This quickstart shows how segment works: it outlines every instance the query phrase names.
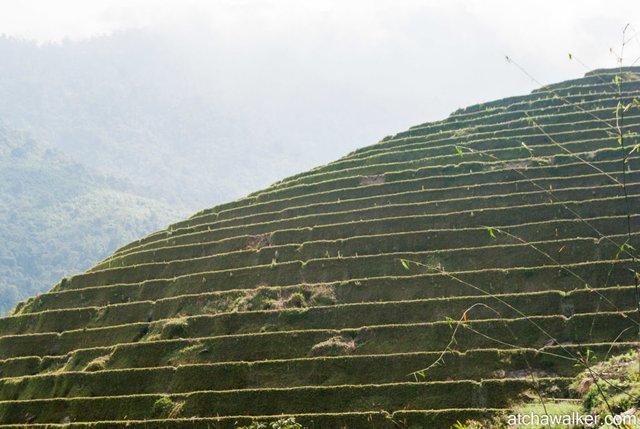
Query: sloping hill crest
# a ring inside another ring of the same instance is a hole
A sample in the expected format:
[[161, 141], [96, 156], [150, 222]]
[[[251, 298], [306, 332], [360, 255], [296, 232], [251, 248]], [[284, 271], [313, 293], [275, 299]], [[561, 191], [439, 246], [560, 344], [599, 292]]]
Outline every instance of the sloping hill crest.
[[0, 319], [0, 423], [37, 427], [55, 423], [73, 427], [224, 428], [281, 415], [295, 415], [307, 428], [449, 427], [454, 421], [497, 414], [536, 395], [565, 398], [576, 372], [575, 357], [584, 350], [621, 352], [638, 346], [638, 322], [634, 278], [640, 207], [639, 164], [632, 134], [640, 122], [640, 68], [594, 71], [579, 79], [541, 88], [530, 94], [461, 109], [442, 121], [419, 125], [331, 163], [286, 179], [243, 199], [209, 209], [122, 248], [88, 272], [60, 282], [51, 291], [19, 305], [11, 317]]

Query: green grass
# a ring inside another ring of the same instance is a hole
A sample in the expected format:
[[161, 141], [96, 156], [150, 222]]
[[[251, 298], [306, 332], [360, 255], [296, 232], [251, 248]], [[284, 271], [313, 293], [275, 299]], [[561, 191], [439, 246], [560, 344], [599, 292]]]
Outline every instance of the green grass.
[[[86, 273], [61, 281], [53, 290], [20, 306], [10, 318], [0, 319], [0, 427], [51, 423], [49, 427], [232, 428], [294, 414], [305, 428], [402, 429], [447, 428], [459, 420], [490, 418], [508, 412], [542, 412], [534, 403], [538, 392], [549, 400], [548, 412], [565, 413], [579, 405], [554, 399], [578, 397], [595, 411], [602, 408], [592, 394], [576, 390], [577, 358], [587, 348], [598, 355], [621, 354], [638, 346], [632, 259], [619, 255], [619, 245], [627, 240], [627, 210], [631, 210], [631, 244], [637, 248], [640, 190], [637, 158], [630, 159], [628, 207], [616, 178], [621, 179], [620, 147], [596, 116], [610, 119], [618, 98], [590, 76], [542, 92], [472, 107], [437, 123], [419, 125], [331, 163], [283, 180], [248, 197], [204, 211], [124, 247]], [[553, 97], [556, 91], [566, 93], [586, 111], [578, 111]], [[628, 98], [640, 93], [640, 82], [622, 84]], [[625, 128], [637, 127], [640, 116], [630, 111]], [[612, 392], [612, 404], [621, 409], [630, 405]], [[456, 152], [457, 145], [484, 153]], [[547, 136], [528, 120], [528, 115], [544, 128]], [[549, 141], [549, 135], [561, 142], [564, 149]]]

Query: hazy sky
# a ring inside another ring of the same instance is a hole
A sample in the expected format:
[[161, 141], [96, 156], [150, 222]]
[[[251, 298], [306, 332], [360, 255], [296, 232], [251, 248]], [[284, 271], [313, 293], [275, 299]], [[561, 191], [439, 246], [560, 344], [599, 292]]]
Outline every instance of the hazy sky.
[[[207, 1], [135, 0], [93, 1], [89, 0], [0, 0], [0, 33], [41, 43], [76, 41], [142, 27], [158, 35], [158, 44], [180, 52], [178, 65], [201, 73], [203, 79], [185, 83], [209, 93], [229, 112], [246, 119], [246, 132], [258, 147], [266, 135], [281, 140], [282, 159], [288, 160], [251, 188], [334, 159], [358, 147], [376, 143], [380, 138], [427, 121], [441, 119], [460, 107], [527, 92], [538, 86], [505, 59], [508, 54], [544, 84], [582, 76], [587, 69], [576, 60], [569, 61], [570, 52], [589, 68], [616, 67], [616, 59], [609, 49], [620, 50], [622, 27], [630, 23], [629, 36], [640, 27], [640, 0], [464, 0], [423, 1], [411, 0], [214, 0]], [[628, 65], [640, 57], [640, 37], [629, 42], [624, 56]]]
[[[518, 1], [506, 0], [445, 0], [441, 1], [391, 0], [212, 0], [206, 1], [172, 0], [0, 0], [0, 33], [46, 42], [68, 39], [76, 40], [130, 28], [149, 27], [165, 31], [185, 31], [194, 26], [210, 29], [212, 34], [238, 48], [239, 62], [248, 61], [253, 56], [273, 58], [274, 67], [291, 62], [302, 63], [323, 82], [355, 88], [366, 87], [372, 96], [394, 103], [403, 102], [413, 103], [412, 98], [430, 94], [434, 102], [442, 102], [442, 109], [417, 112], [416, 119], [446, 115], [454, 104], [462, 106], [474, 102], [529, 90], [535, 85], [503, 61], [505, 55], [510, 55], [526, 67], [542, 82], [551, 82], [580, 75], [585, 71], [582, 66], [567, 59], [570, 51], [590, 67], [615, 66], [615, 59], [608, 50], [619, 47], [621, 30], [628, 22], [640, 29], [640, 2], [635, 0]], [[452, 85], [462, 87], [467, 95], [448, 102], [445, 89]], [[640, 43], [636, 43], [628, 49], [637, 57], [640, 53]]]

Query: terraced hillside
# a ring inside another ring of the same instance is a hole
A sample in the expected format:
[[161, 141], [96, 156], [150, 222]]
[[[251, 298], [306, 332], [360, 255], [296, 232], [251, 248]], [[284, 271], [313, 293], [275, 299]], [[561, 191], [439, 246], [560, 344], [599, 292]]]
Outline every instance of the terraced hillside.
[[617, 124], [630, 133], [640, 124], [640, 110], [628, 103], [640, 96], [640, 69], [592, 71], [583, 78], [546, 87], [529, 94], [462, 109], [443, 121], [420, 125], [350, 154], [335, 162], [285, 180], [241, 200], [213, 208], [128, 245], [86, 273], [62, 281], [48, 293], [31, 299], [0, 322], [0, 427], [87, 426], [105, 428], [230, 428], [270, 416], [293, 415], [308, 428], [449, 427], [454, 421], [499, 413], [537, 392], [549, 397], [570, 395], [566, 387], [579, 370], [572, 358], [588, 349], [598, 353], [623, 351], [638, 345], [638, 325], [634, 277], [640, 207], [640, 163], [635, 152], [623, 163], [635, 137], [626, 134], [624, 147], [619, 144], [615, 117], [618, 104], [631, 106]]

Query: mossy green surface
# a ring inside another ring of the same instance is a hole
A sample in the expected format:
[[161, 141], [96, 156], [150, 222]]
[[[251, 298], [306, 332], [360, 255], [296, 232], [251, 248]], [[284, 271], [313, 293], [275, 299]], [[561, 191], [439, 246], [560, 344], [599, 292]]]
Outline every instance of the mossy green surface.
[[[305, 428], [448, 428], [458, 420], [490, 418], [541, 395], [559, 400], [582, 397], [573, 384], [581, 369], [574, 364], [586, 352], [604, 355], [629, 354], [639, 346], [634, 271], [638, 267], [632, 249], [640, 248], [640, 160], [631, 156], [622, 175], [621, 150], [609, 124], [616, 104], [640, 96], [639, 69], [625, 70], [621, 97], [600, 81], [616, 73], [605, 71], [529, 94], [459, 110], [446, 120], [414, 127], [327, 165], [290, 177], [240, 200], [208, 209], [126, 246], [85, 273], [61, 281], [51, 291], [18, 306], [10, 317], [0, 319], [0, 427], [137, 428], [230, 428], [294, 415]], [[640, 125], [640, 111], [629, 111], [622, 129], [632, 132]]]

